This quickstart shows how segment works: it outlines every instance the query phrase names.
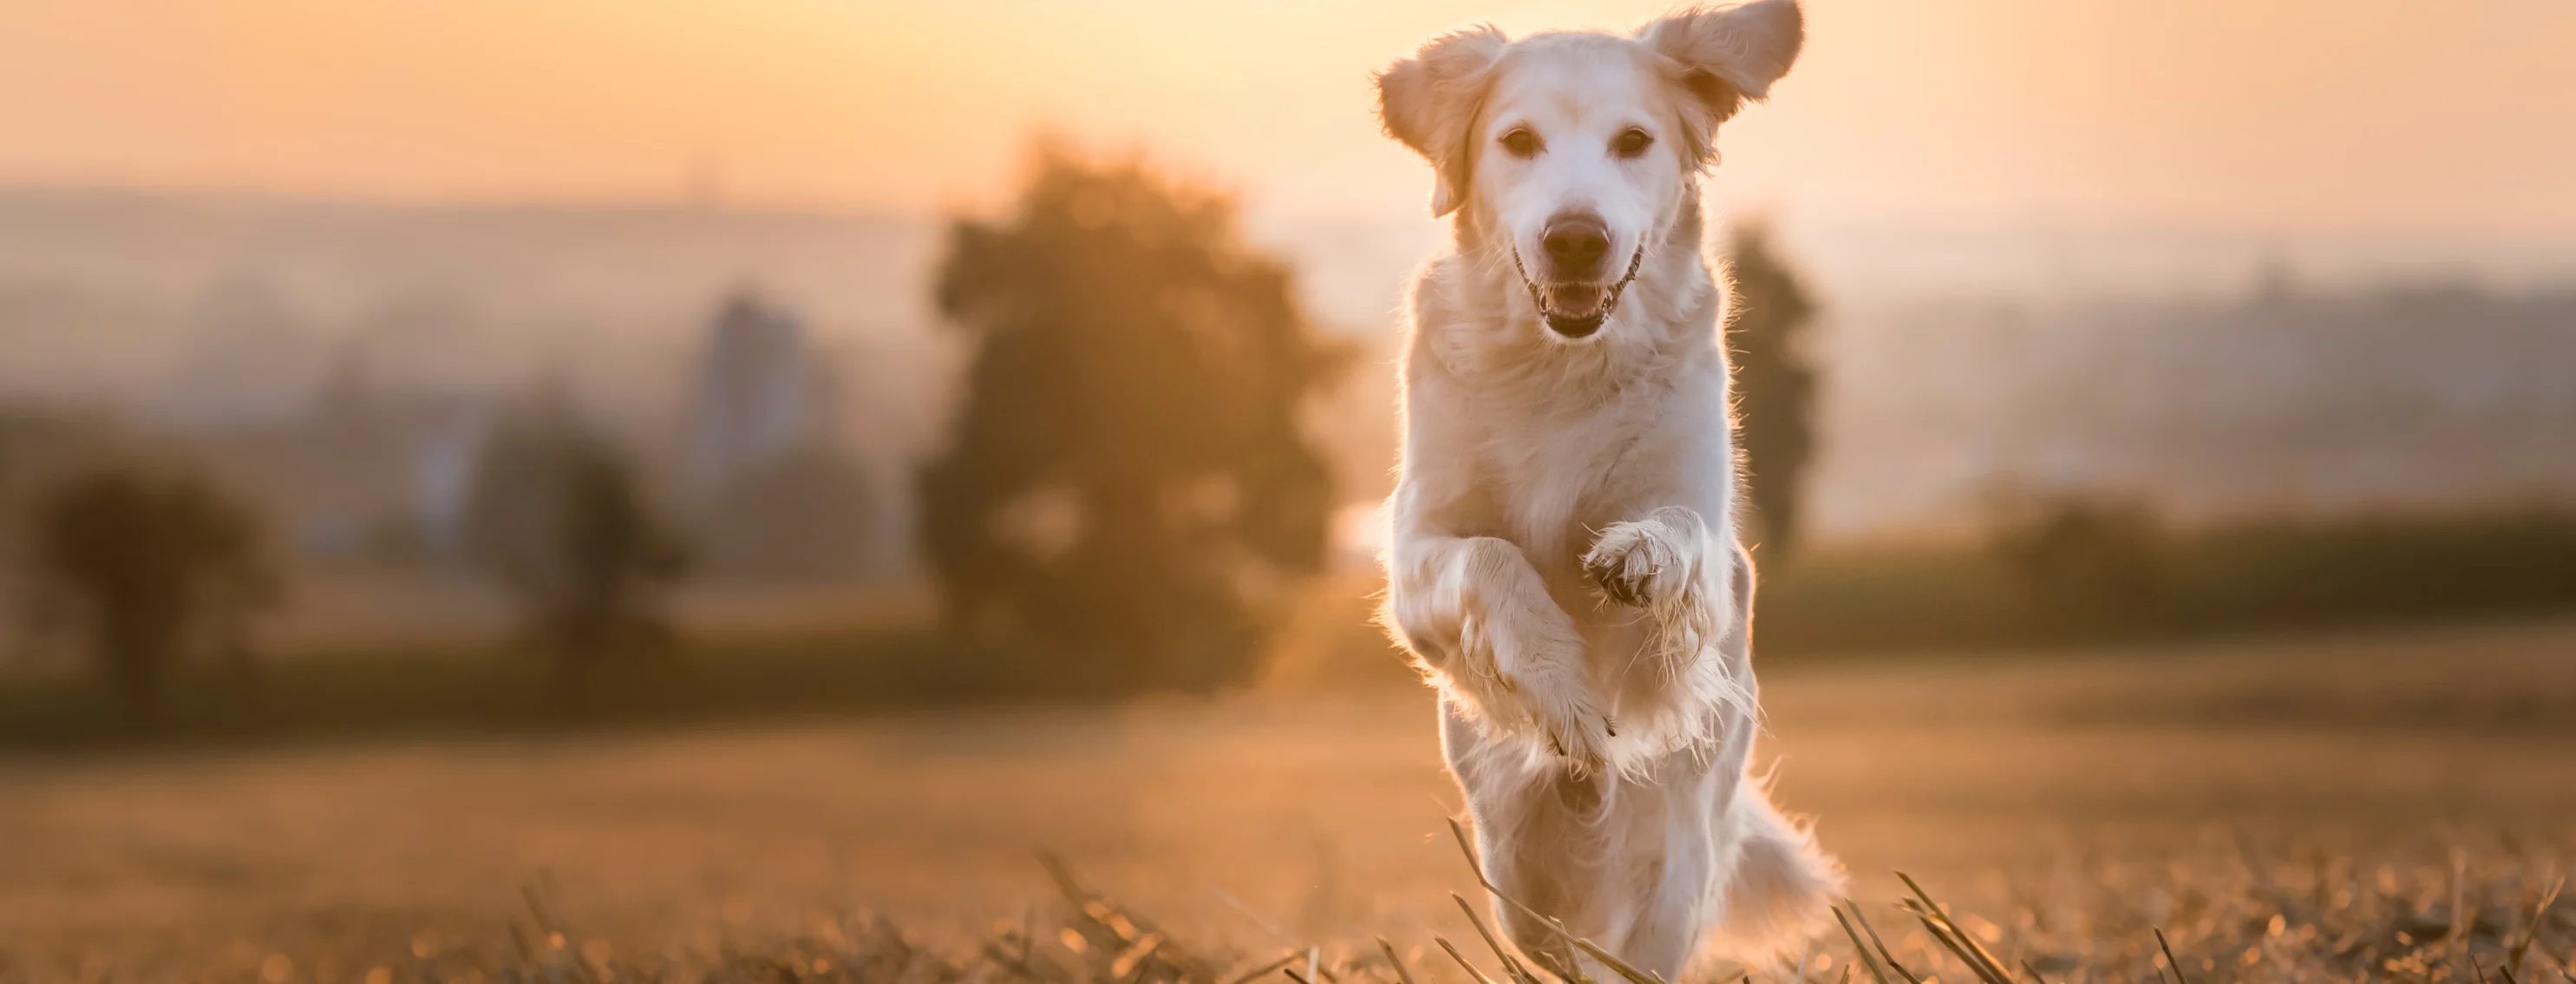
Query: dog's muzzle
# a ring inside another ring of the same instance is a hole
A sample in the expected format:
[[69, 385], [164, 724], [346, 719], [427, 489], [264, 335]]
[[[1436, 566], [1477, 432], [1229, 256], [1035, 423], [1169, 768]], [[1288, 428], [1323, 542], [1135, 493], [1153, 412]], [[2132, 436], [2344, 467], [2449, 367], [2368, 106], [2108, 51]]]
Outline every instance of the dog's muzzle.
[[1622, 277], [1605, 288], [1596, 284], [1559, 283], [1542, 286], [1530, 278], [1516, 246], [1511, 250], [1515, 268], [1543, 322], [1553, 331], [1566, 338], [1580, 339], [1594, 335], [1614, 312], [1625, 290], [1638, 276], [1642, 265], [1644, 244], [1640, 243]]

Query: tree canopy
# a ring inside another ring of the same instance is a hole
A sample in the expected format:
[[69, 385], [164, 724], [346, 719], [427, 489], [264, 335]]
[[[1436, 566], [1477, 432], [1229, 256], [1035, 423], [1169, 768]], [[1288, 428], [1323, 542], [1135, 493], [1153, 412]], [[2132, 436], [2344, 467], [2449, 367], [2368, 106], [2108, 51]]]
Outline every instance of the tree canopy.
[[664, 589], [687, 569], [687, 549], [658, 514], [628, 457], [606, 437], [581, 424], [559, 398], [549, 398], [505, 417], [484, 445], [468, 502], [466, 540], [472, 558], [516, 601], [528, 631], [565, 670], [577, 670], [649, 648], [666, 635], [660, 609]]
[[1102, 685], [1206, 688], [1249, 676], [1264, 633], [1299, 575], [1316, 570], [1324, 555], [1332, 486], [1326, 466], [1299, 426], [1303, 407], [1341, 360], [1299, 310], [1289, 269], [1245, 243], [1228, 199], [1172, 183], [1135, 164], [1096, 165], [1047, 149], [1008, 220], [956, 222], [934, 284], [938, 310], [977, 346], [948, 450], [920, 473], [924, 545], [956, 627], [1074, 658]]
[[235, 660], [247, 659], [244, 619], [281, 599], [284, 584], [267, 551], [266, 531], [257, 514], [193, 468], [125, 460], [69, 475], [37, 497], [30, 515], [31, 606], [37, 622], [79, 633], [111, 683], [132, 709], [147, 715], [156, 709], [169, 667], [192, 649], [210, 649]]

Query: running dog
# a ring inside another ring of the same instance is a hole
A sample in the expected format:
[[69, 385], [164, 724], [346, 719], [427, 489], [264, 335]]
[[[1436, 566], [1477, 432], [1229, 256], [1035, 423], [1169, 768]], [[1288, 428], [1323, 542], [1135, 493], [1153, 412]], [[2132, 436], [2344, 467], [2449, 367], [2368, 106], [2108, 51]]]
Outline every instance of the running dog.
[[[1738, 957], [1775, 951], [1810, 936], [1842, 888], [1841, 869], [1775, 809], [1747, 765], [1759, 718], [1749, 639], [1754, 572], [1735, 525], [1739, 480], [1721, 324], [1728, 294], [1704, 257], [1700, 177], [1716, 160], [1716, 128], [1787, 73], [1803, 41], [1795, 0], [1766, 1], [1669, 15], [1628, 36], [1551, 32], [1512, 40], [1488, 26], [1439, 37], [1376, 77], [1385, 131], [1426, 158], [1434, 170], [1433, 215], [1453, 217], [1454, 243], [1419, 271], [1409, 302], [1401, 473], [1390, 505], [1389, 588], [1381, 620], [1440, 692], [1444, 754], [1468, 801], [1485, 875], [1497, 889], [1637, 967], [1673, 979], [1705, 940]], [[1552, 928], [1512, 904], [1495, 911], [1519, 948], [1553, 970], [1610, 979]]]

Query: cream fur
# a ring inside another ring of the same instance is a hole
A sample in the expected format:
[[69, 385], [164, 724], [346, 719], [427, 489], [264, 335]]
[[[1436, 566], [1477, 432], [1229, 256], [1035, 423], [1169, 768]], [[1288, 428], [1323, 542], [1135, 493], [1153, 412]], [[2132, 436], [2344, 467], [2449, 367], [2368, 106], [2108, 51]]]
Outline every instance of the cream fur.
[[[1705, 938], [1739, 954], [1769, 951], [1810, 934], [1841, 887], [1840, 871], [1745, 775], [1759, 718], [1749, 644], [1754, 570], [1736, 535], [1738, 477], [1720, 321], [1727, 295], [1703, 255], [1699, 184], [1716, 125], [1788, 70], [1801, 40], [1795, 0], [1767, 0], [1747, 6], [1687, 11], [1648, 25], [1634, 38], [1588, 33], [1542, 34], [1512, 42], [1488, 27], [1441, 37], [1380, 75], [1381, 114], [1389, 132], [1435, 166], [1435, 214], [1454, 214], [1454, 246], [1425, 265], [1414, 283], [1404, 367], [1404, 454], [1393, 502], [1385, 623], [1442, 693], [1444, 750], [1472, 811], [1487, 874], [1501, 889], [1641, 967], [1672, 978]], [[1522, 260], [1541, 255], [1543, 229], [1571, 209], [1602, 219], [1615, 257], [1639, 256], [1625, 299], [1592, 335], [1571, 338], [1543, 324]], [[1503, 905], [1496, 912], [1520, 947], [1549, 965], [1605, 978], [1544, 927]], [[1643, 129], [1662, 150], [1626, 156], [1604, 150], [1624, 132]], [[1528, 130], [1546, 149], [1531, 155], [1495, 149], [1512, 129]]]

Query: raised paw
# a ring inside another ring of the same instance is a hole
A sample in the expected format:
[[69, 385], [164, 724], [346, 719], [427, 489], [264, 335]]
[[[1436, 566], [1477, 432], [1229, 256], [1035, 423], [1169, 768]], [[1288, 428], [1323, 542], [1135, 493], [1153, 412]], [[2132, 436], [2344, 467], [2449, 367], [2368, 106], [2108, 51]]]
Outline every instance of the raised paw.
[[1579, 771], [1588, 772], [1600, 768], [1607, 758], [1609, 739], [1616, 736], [1615, 721], [1593, 704], [1588, 694], [1578, 692], [1551, 700], [1531, 700], [1527, 702], [1534, 723], [1545, 740], [1551, 753]]
[[1580, 649], [1567, 653], [1526, 652], [1507, 655], [1500, 665], [1502, 681], [1518, 699], [1538, 734], [1544, 738], [1553, 754], [1583, 769], [1599, 765], [1606, 756], [1609, 739], [1615, 735], [1615, 723], [1596, 701], [1581, 674]]
[[1676, 543], [1667, 523], [1650, 520], [1613, 523], [1604, 529], [1581, 561], [1589, 577], [1613, 600], [1629, 606], [1652, 606], [1679, 598], [1686, 590], [1691, 573], [1691, 555]]
[[1462, 637], [1469, 650], [1490, 658], [1491, 680], [1508, 706], [1493, 708], [1501, 717], [1543, 741], [1552, 754], [1582, 770], [1599, 766], [1606, 757], [1609, 739], [1617, 734], [1615, 722], [1600, 708], [1585, 680], [1583, 643], [1571, 626], [1553, 627], [1517, 619], [1468, 618]]

